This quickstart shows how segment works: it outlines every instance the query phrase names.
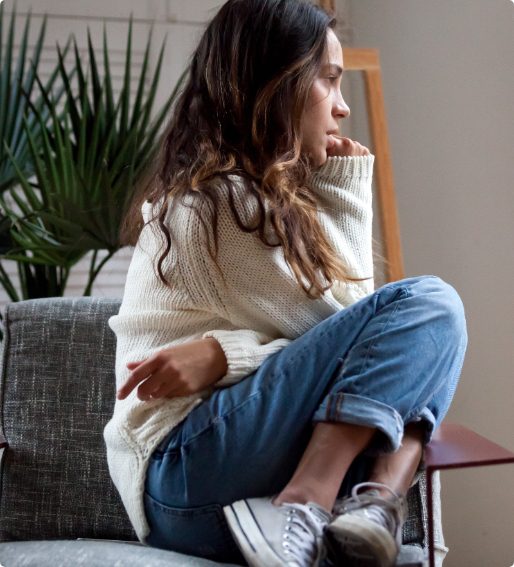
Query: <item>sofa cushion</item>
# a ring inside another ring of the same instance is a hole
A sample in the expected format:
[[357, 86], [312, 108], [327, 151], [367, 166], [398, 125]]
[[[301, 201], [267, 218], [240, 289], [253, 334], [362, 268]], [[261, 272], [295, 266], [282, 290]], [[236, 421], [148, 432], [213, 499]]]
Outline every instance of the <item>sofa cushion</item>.
[[0, 476], [0, 541], [81, 537], [132, 540], [135, 536], [108, 472], [102, 429], [111, 416], [115, 397], [114, 361], [115, 357], [115, 337], [107, 323], [108, 317], [118, 312], [121, 301], [112, 298], [42, 298], [6, 305], [4, 313], [4, 336], [2, 370], [0, 385], [0, 422], [9, 444], [4, 456]]
[[11, 567], [63, 567], [76, 566], [99, 567], [196, 567], [221, 567], [229, 564], [222, 564], [194, 557], [136, 544], [106, 541], [84, 541], [39, 541], [4, 543], [0, 543], [0, 564]]
[[[57, 540], [55, 541], [41, 541], [0, 543], [0, 564], [11, 567], [69, 567], [71, 557], [74, 566], [101, 567], [156, 567], [231, 567], [231, 564], [224, 564], [177, 553], [124, 542], [100, 541], [91, 541]], [[424, 567], [426, 563], [426, 555], [419, 546], [403, 546], [396, 563], [396, 567]]]

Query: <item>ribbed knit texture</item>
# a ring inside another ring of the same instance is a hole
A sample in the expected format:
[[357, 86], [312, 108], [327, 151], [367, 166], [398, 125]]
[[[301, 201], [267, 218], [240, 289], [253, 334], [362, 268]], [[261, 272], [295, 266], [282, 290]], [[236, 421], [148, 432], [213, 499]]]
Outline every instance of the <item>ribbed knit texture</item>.
[[[141, 360], [164, 348], [200, 338], [213, 337], [220, 343], [228, 362], [228, 373], [211, 388], [191, 396], [141, 402], [133, 391], [127, 399], [116, 402], [113, 416], [104, 431], [110, 472], [139, 538], [143, 541], [149, 531], [144, 512], [143, 495], [146, 470], [150, 455], [165, 435], [217, 388], [235, 383], [257, 369], [268, 356], [277, 352], [321, 321], [373, 291], [373, 268], [371, 238], [372, 215], [371, 186], [374, 156], [356, 157], [332, 157], [313, 175], [309, 185], [317, 197], [320, 222], [334, 248], [344, 259], [351, 276], [371, 278], [365, 281], [346, 284], [337, 281], [321, 298], [314, 300], [308, 298], [285, 261], [281, 247], [266, 247], [255, 233], [246, 233], [239, 229], [230, 209], [226, 186], [216, 187], [220, 198], [218, 213], [219, 249], [217, 260], [223, 274], [223, 279], [207, 251], [203, 228], [193, 209], [181, 204], [170, 211], [166, 220], [180, 245], [164, 264], [164, 270], [176, 261], [171, 288], [165, 286], [156, 275], [154, 265], [162, 240], [149, 224], [141, 232], [128, 272], [122, 304], [119, 313], [108, 321], [117, 338], [116, 369], [117, 388], [128, 378], [127, 362]], [[234, 177], [236, 184], [236, 206], [246, 224], [255, 212], [255, 200]], [[151, 203], [145, 203], [142, 208], [143, 219], [150, 219]]]

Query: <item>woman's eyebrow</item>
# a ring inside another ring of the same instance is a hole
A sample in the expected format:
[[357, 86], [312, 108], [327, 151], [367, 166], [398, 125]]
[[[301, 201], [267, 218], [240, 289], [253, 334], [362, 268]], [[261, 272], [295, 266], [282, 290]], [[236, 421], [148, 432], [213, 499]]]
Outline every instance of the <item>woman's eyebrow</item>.
[[329, 63], [323, 66], [328, 69], [328, 67], [330, 71], [335, 72], [338, 76], [343, 74], [343, 68], [339, 65], [335, 63]]

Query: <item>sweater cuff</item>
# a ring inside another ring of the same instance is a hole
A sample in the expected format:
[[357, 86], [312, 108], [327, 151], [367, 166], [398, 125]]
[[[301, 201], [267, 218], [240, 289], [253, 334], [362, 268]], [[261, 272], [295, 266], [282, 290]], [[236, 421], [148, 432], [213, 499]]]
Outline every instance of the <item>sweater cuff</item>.
[[329, 157], [323, 165], [313, 173], [313, 178], [320, 178], [324, 181], [333, 184], [338, 184], [342, 178], [347, 177], [367, 178], [372, 176], [373, 171], [374, 155], [371, 154], [366, 156], [337, 156]]
[[[203, 334], [201, 338], [213, 338], [218, 341], [225, 354], [227, 361], [227, 373], [219, 380], [215, 384], [215, 386], [224, 386], [236, 383], [256, 370], [268, 356], [277, 352], [292, 342], [288, 339], [282, 339], [272, 340], [264, 334], [249, 330], [212, 330]], [[264, 342], [268, 344], [260, 344]]]

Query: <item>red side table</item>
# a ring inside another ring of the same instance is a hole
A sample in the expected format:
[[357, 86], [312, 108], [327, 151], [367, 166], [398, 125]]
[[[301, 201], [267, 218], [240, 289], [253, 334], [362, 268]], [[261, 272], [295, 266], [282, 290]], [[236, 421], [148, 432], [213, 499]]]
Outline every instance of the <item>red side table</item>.
[[434, 542], [433, 503], [432, 496], [432, 474], [438, 470], [454, 469], [510, 463], [514, 463], [514, 453], [481, 436], [468, 428], [452, 423], [443, 423], [438, 429], [431, 441], [425, 449], [425, 457], [427, 485], [428, 533], [429, 567], [435, 567]]

